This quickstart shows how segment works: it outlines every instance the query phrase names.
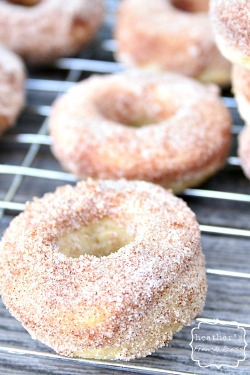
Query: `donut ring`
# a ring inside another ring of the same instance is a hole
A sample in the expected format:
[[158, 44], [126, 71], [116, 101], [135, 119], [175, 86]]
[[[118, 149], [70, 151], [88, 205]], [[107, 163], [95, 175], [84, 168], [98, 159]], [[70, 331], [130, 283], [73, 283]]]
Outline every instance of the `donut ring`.
[[174, 333], [187, 324], [203, 309], [206, 292], [206, 279], [203, 256], [201, 249], [199, 228], [195, 216], [183, 201], [160, 187], [146, 182], [131, 182], [121, 181], [80, 182], [76, 187], [67, 186], [59, 188], [54, 194], [48, 194], [28, 205], [26, 211], [13, 220], [3, 239], [0, 255], [0, 290], [4, 302], [10, 311], [33, 336], [63, 355], [107, 359], [122, 359], [126, 360], [147, 355], [169, 341]]
[[[206, 82], [214, 82], [221, 85], [228, 85], [230, 81], [230, 65], [221, 55], [217, 48], [211, 28], [210, 21], [207, 13], [201, 12], [195, 13], [207, 8], [207, 1], [187, 0], [158, 0], [145, 2], [144, 0], [124, 0], [119, 7], [117, 25], [115, 33], [118, 44], [117, 59], [127, 66], [144, 68], [152, 70], [174, 71], [178, 73], [197, 78]], [[194, 13], [186, 12], [180, 9], [185, 9]], [[173, 2], [178, 8], [174, 7]]]
[[102, 0], [73, 0], [64, 2], [62, 7], [62, 0], [40, 0], [38, 3], [30, 7], [26, 7], [6, 1], [0, 1], [0, 40], [11, 49], [24, 58], [27, 62], [35, 64], [43, 63], [47, 63], [61, 56], [65, 56], [72, 55], [79, 51], [84, 45], [90, 41], [96, 32], [102, 20], [104, 9]]
[[250, 14], [250, 2], [247, 0], [211, 0], [211, 17], [217, 43], [222, 54], [229, 60], [234, 63], [250, 69], [250, 24], [249, 20]]
[[50, 130], [52, 138], [52, 151], [65, 168], [81, 178], [91, 177], [117, 179], [121, 178], [151, 181], [172, 189], [176, 192], [200, 183], [216, 172], [223, 165], [228, 154], [231, 141], [231, 120], [228, 112], [220, 100], [215, 86], [206, 87], [188, 78], [172, 73], [163, 74], [141, 71], [134, 71], [113, 75], [92, 77], [78, 84], [56, 101], [52, 108], [50, 123]]
[[0, 135], [15, 122], [17, 117], [24, 105], [25, 97], [24, 85], [25, 73], [24, 67], [22, 61], [13, 53], [0, 46]]

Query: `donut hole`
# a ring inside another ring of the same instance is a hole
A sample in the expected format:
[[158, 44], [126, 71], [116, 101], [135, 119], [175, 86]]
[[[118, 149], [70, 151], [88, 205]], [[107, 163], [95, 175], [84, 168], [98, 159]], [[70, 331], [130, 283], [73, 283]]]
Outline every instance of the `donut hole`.
[[171, 99], [165, 97], [161, 98], [161, 93], [154, 86], [151, 91], [150, 88], [146, 88], [144, 92], [138, 95], [133, 91], [121, 89], [119, 92], [110, 90], [95, 98], [95, 104], [98, 111], [105, 119], [131, 127], [139, 128], [144, 126], [157, 124], [173, 116], [176, 112], [176, 108], [171, 104]]
[[98, 257], [107, 256], [118, 251], [119, 249], [135, 240], [132, 236], [128, 234], [126, 229], [116, 222], [109, 218], [104, 218], [101, 220], [80, 228], [80, 229], [69, 232], [62, 237], [59, 241], [59, 251], [67, 257], [74, 258], [78, 258], [83, 255], [92, 255]]
[[34, 6], [41, 2], [41, 0], [7, 0], [7, 2], [18, 5], [22, 6], [26, 6], [31, 7], [29, 6]]
[[208, 12], [209, 10], [209, 0], [204, 1], [184, 0], [171, 0], [172, 5], [177, 9], [182, 11], [191, 13]]

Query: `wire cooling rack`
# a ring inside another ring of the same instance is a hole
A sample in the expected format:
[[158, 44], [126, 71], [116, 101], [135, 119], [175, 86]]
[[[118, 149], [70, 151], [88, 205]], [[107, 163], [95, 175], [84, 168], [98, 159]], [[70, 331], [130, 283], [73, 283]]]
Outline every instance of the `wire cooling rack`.
[[[234, 120], [233, 130], [234, 142], [231, 155], [224, 169], [202, 186], [195, 189], [187, 189], [182, 195], [196, 214], [201, 226], [203, 248], [206, 256], [208, 285], [207, 301], [203, 314], [194, 321], [191, 326], [178, 333], [167, 347], [161, 349], [146, 358], [130, 362], [115, 362], [73, 359], [61, 357], [48, 348], [33, 340], [21, 326], [8, 312], [0, 301], [0, 374], [52, 374], [56, 375], [75, 374], [117, 374], [121, 372], [144, 374], [174, 374], [178, 375], [221, 374], [250, 374], [249, 345], [245, 349], [245, 360], [239, 362], [238, 366], [233, 368], [233, 354], [225, 357], [225, 364], [220, 369], [214, 366], [201, 367], [192, 355], [190, 343], [192, 338], [191, 331], [201, 323], [214, 323], [217, 318], [224, 328], [236, 323], [246, 331], [246, 343], [250, 344], [250, 219], [250, 183], [243, 175], [236, 152], [236, 137], [242, 126], [234, 99], [224, 95], [223, 100], [231, 112]], [[77, 181], [73, 175], [64, 172], [50, 152], [51, 139], [48, 135], [47, 120], [53, 100], [76, 82], [94, 73], [104, 74], [120, 71], [122, 67], [113, 61], [112, 53], [115, 47], [111, 32], [116, 1], [109, 1], [109, 13], [102, 31], [98, 35], [96, 41], [77, 57], [60, 59], [48, 69], [30, 70], [26, 83], [27, 93], [27, 105], [16, 126], [0, 140], [0, 231], [3, 232], [15, 215], [24, 209], [26, 201], [54, 190], [58, 186], [67, 183], [73, 184]], [[227, 345], [228, 341], [220, 344]]]

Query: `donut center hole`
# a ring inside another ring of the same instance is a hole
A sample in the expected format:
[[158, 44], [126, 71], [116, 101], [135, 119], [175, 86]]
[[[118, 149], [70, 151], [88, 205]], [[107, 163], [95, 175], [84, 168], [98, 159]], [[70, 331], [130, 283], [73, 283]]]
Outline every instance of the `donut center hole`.
[[29, 7], [34, 6], [41, 2], [41, 0], [7, 0], [7, 2], [18, 5], [22, 6], [26, 6]]
[[209, 0], [204, 1], [202, 0], [197, 1], [191, 0], [171, 0], [172, 5], [176, 8], [182, 11], [191, 13], [208, 12], [209, 10]]
[[112, 253], [116, 252], [121, 248], [135, 240], [133, 237], [127, 233], [126, 229], [116, 222], [109, 218], [103, 218], [102, 220], [80, 228], [80, 229], [65, 234], [59, 241], [59, 251], [67, 257], [74, 258], [78, 258], [82, 255], [92, 255], [98, 257], [108, 256]]
[[119, 93], [115, 92], [109, 92], [96, 99], [96, 106], [98, 111], [104, 118], [112, 121], [121, 124], [131, 127], [139, 128], [144, 126], [157, 124], [171, 117], [175, 114], [176, 110], [173, 106], [169, 105], [169, 102], [158, 98], [155, 88], [150, 93], [150, 89], [146, 90], [145, 95], [137, 95], [132, 91], [127, 92], [121, 89]]

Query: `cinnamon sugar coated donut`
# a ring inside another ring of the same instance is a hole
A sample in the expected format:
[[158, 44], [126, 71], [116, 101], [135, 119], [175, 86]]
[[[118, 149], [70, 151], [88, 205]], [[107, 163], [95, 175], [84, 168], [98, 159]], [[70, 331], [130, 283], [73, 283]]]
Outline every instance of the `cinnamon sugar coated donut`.
[[217, 43], [223, 55], [229, 60], [234, 63], [241, 65], [250, 69], [250, 4], [249, 0], [211, 0], [211, 17]]
[[25, 211], [12, 221], [3, 238], [0, 251], [0, 290], [4, 303], [10, 311], [34, 337], [63, 355], [105, 359], [122, 359], [126, 360], [147, 355], [169, 341], [174, 333], [191, 322], [203, 309], [206, 292], [206, 280], [203, 255], [201, 249], [199, 228], [195, 216], [185, 203], [160, 187], [146, 182], [108, 181], [89, 181], [80, 183], [75, 187], [67, 186], [57, 189], [55, 193], [50, 193], [28, 205]]
[[[25, 6], [18, 4], [14, 4], [10, 1], [0, 1], [0, 40], [11, 49], [22, 56], [28, 63], [47, 63], [61, 56], [65, 56], [72, 55], [79, 51], [83, 46], [91, 40], [99, 27], [103, 17], [104, 9], [102, 0], [73, 0], [69, 1], [53, 0], [48, 0], [32, 1], [31, 6]], [[28, 5], [26, 0], [17, 2]]]
[[238, 151], [241, 162], [242, 167], [245, 174], [248, 179], [250, 179], [250, 125], [246, 125], [239, 135], [239, 149]]
[[238, 109], [243, 119], [248, 123], [250, 123], [250, 70], [244, 68], [238, 65], [234, 65], [232, 71], [232, 85], [234, 94], [238, 105]]
[[118, 45], [117, 59], [127, 66], [132, 67], [134, 66], [152, 70], [174, 71], [189, 76], [195, 77], [206, 82], [213, 82], [223, 85], [228, 85], [230, 81], [230, 65], [221, 55], [216, 45], [212, 31], [208, 14], [208, 1], [188, 0], [150, 0], [145, 2], [144, 0], [122, 0], [118, 13], [117, 25], [115, 33]]
[[205, 86], [191, 79], [172, 73], [159, 74], [150, 72], [133, 71], [119, 74], [92, 77], [76, 85], [54, 103], [50, 120], [50, 130], [52, 138], [52, 150], [65, 168], [81, 178], [91, 177], [117, 179], [122, 178], [144, 180], [155, 182], [177, 191], [202, 182], [222, 167], [228, 154], [231, 141], [231, 120], [228, 111], [219, 99], [217, 86]]
[[13, 125], [17, 117], [24, 105], [25, 97], [24, 85], [25, 73], [24, 67], [22, 61], [15, 54], [0, 46], [0, 135], [8, 128]]

